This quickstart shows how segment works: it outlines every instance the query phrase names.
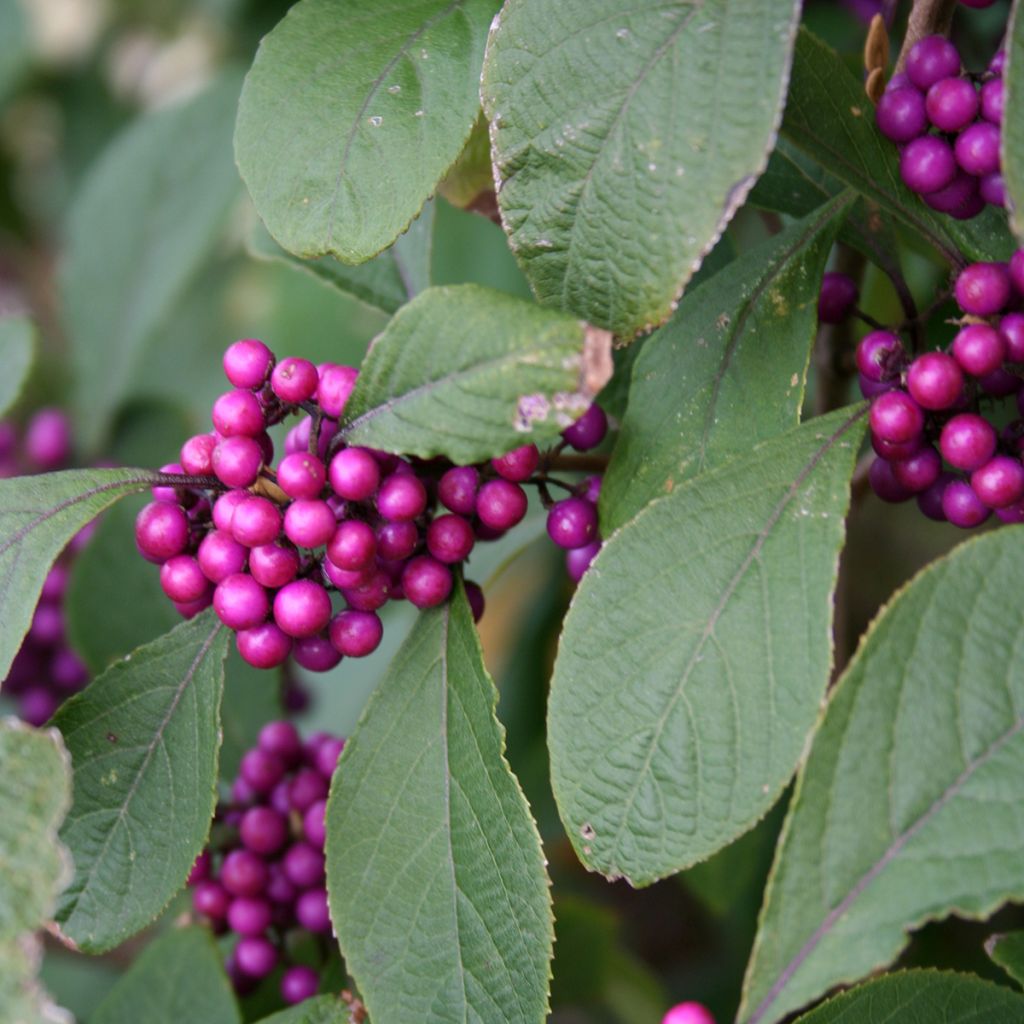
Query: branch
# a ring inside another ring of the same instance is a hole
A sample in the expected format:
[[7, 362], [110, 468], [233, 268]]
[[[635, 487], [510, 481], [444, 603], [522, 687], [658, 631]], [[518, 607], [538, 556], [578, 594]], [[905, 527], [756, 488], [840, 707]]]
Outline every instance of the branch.
[[909, 16], [906, 32], [895, 70], [898, 74], [903, 70], [908, 52], [914, 44], [924, 37], [937, 34], [947, 35], [951, 24], [957, 0], [915, 0]]

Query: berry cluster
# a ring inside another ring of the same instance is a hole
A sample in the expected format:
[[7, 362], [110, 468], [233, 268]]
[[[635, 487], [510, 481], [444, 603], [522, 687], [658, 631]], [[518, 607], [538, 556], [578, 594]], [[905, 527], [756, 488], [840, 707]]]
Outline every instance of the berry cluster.
[[960, 219], [969, 219], [980, 213], [987, 203], [1002, 207], [1006, 199], [1000, 161], [1000, 128], [1003, 112], [1003, 72], [1006, 52], [999, 50], [983, 75], [962, 72], [959, 51], [946, 37], [936, 35], [920, 39], [908, 52], [904, 72], [894, 75], [876, 106], [876, 122], [881, 133], [901, 146], [900, 173], [904, 182], [932, 208]]
[[[1024, 522], [1024, 379], [1024, 313], [1019, 311], [1024, 297], [1024, 250], [1019, 250], [1009, 264], [980, 263], [967, 266], [955, 280], [954, 296], [963, 314], [959, 330], [947, 350], [928, 351], [909, 358], [896, 332], [875, 329], [860, 342], [856, 354], [862, 393], [873, 400], [870, 411], [871, 442], [877, 457], [868, 471], [872, 488], [884, 501], [899, 502], [915, 496], [924, 515], [963, 528], [978, 526], [994, 512], [1004, 522]], [[1003, 408], [1013, 399], [1010, 413]]]
[[[344, 657], [363, 657], [377, 648], [383, 632], [378, 610], [389, 600], [404, 598], [423, 609], [443, 603], [453, 588], [453, 570], [466, 561], [478, 540], [495, 540], [525, 517], [528, 501], [522, 483], [535, 483], [549, 508], [548, 533], [568, 553], [569, 573], [578, 580], [599, 547], [596, 501], [599, 481], [592, 478], [575, 487], [548, 477], [536, 446], [522, 446], [485, 465], [455, 466], [443, 459], [421, 460], [344, 444], [337, 425], [359, 373], [354, 368], [287, 357], [279, 362], [262, 342], [247, 338], [227, 348], [224, 370], [234, 389], [218, 397], [212, 409], [213, 432], [192, 437], [181, 447], [180, 462], [162, 469], [182, 477], [154, 489], [154, 501], [139, 512], [135, 539], [142, 556], [159, 565], [162, 589], [186, 617], [212, 604], [221, 621], [235, 631], [238, 650], [247, 662], [262, 669], [281, 665], [289, 655], [309, 671], [328, 671]], [[595, 404], [565, 432], [565, 443], [584, 451], [602, 442], [608, 426], [604, 412]], [[268, 431], [293, 413], [307, 415], [285, 435], [283, 459], [272, 469], [274, 446]], [[483, 592], [471, 581], [465, 587], [476, 618], [483, 614]], [[567, 487], [571, 496], [553, 503], [547, 493], [549, 483]], [[339, 594], [344, 607], [336, 610], [332, 595]]]
[[[32, 725], [42, 725], [50, 718], [65, 698], [84, 687], [88, 680], [86, 667], [66, 643], [63, 604], [71, 560], [87, 541], [92, 531], [88, 526], [71, 543], [47, 575], [27, 634], [0, 689], [7, 696], [16, 698], [20, 717]], [[12, 422], [0, 422], [0, 479], [25, 473], [51, 471], [65, 467], [71, 454], [70, 425], [64, 413], [53, 407], [39, 411], [29, 419], [22, 437]]]
[[[237, 991], [246, 993], [283, 963], [287, 965], [280, 978], [281, 995], [288, 1004], [298, 1003], [317, 993], [320, 972], [305, 963], [287, 963], [300, 935], [327, 938], [332, 931], [325, 885], [325, 808], [330, 781], [345, 741], [320, 733], [303, 743], [293, 725], [279, 720], [263, 726], [256, 747], [244, 754], [230, 804], [218, 808], [215, 834], [220, 837], [197, 859], [189, 878], [194, 909], [219, 932], [231, 931], [239, 936], [226, 965]], [[318, 943], [326, 956], [326, 943]]]

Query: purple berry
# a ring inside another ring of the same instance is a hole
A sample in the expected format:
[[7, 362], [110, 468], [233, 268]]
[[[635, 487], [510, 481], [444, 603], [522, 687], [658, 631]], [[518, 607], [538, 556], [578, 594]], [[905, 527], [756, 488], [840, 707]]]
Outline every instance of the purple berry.
[[199, 434], [188, 439], [182, 446], [180, 453], [180, 463], [184, 471], [189, 474], [200, 475], [209, 475], [213, 473], [213, 467], [212, 456], [218, 440], [217, 436], [213, 434]]
[[924, 416], [921, 408], [913, 398], [904, 391], [889, 391], [875, 399], [870, 409], [870, 423], [872, 432], [881, 440], [892, 443], [901, 443], [910, 441], [919, 436], [924, 428]]
[[248, 630], [265, 620], [269, 612], [269, 601], [266, 591], [252, 576], [242, 573], [237, 573], [227, 577], [218, 584], [214, 592], [213, 603], [216, 614], [225, 625], [236, 630]]
[[976, 263], [968, 266], [961, 271], [955, 283], [955, 294], [956, 300], [964, 312], [978, 316], [990, 316], [1002, 310], [1009, 302], [1011, 291], [1009, 272], [1006, 263]]
[[977, 496], [987, 507], [995, 509], [1006, 507], [1017, 503], [1024, 495], [1024, 467], [1019, 459], [1004, 455], [996, 455], [971, 474], [971, 486]]
[[385, 522], [378, 529], [376, 535], [376, 552], [381, 558], [391, 561], [396, 561], [406, 559], [414, 553], [420, 541], [420, 533], [415, 523], [408, 521]]
[[194, 889], [192, 895], [192, 902], [196, 912], [214, 921], [223, 921], [226, 917], [231, 900], [223, 887], [215, 881], [201, 881]]
[[601, 540], [595, 540], [590, 543], [578, 548], [568, 550], [565, 557], [567, 573], [573, 582], [578, 583], [587, 570], [601, 548], [602, 544]]
[[374, 611], [386, 604], [392, 594], [393, 585], [387, 573], [377, 570], [354, 586], [342, 588], [341, 593], [350, 608], [361, 611]]
[[908, 491], [916, 494], [925, 490], [935, 483], [941, 472], [941, 458], [935, 448], [930, 445], [925, 445], [907, 459], [892, 462], [892, 474], [896, 481]]
[[[372, 565], [377, 553], [377, 537], [372, 527], [363, 521], [350, 519], [339, 524], [327, 543], [326, 554], [328, 559], [339, 568], [349, 571], [361, 571]], [[415, 532], [415, 526], [408, 524]]]
[[269, 669], [277, 667], [284, 663], [292, 651], [292, 640], [272, 622], [264, 622], [250, 628], [238, 631], [236, 635], [236, 645], [240, 655], [248, 664], [261, 669]]
[[221, 582], [227, 576], [244, 571], [248, 555], [248, 549], [227, 533], [214, 529], [204, 537], [197, 550], [197, 560], [206, 578], [215, 584]]
[[964, 383], [960, 366], [955, 358], [940, 352], [929, 352], [917, 357], [910, 365], [907, 376], [907, 387], [912, 398], [923, 408], [933, 410], [942, 410], [953, 406], [961, 395]]
[[1022, 381], [1020, 377], [1004, 368], [1001, 368], [979, 379], [979, 383], [986, 394], [999, 398], [1006, 397], [1015, 393], [1021, 388]]
[[227, 921], [230, 928], [242, 936], [255, 936], [263, 932], [271, 924], [272, 914], [269, 903], [262, 899], [250, 897], [239, 897], [232, 901], [227, 914]]
[[1017, 249], [1011, 258], [1008, 269], [1009, 276], [1014, 289], [1018, 295], [1024, 296], [1024, 249]]
[[526, 494], [519, 485], [502, 479], [487, 481], [478, 491], [476, 503], [476, 513], [483, 524], [495, 530], [507, 530], [519, 523], [526, 514], [528, 504]]
[[251, 437], [235, 436], [221, 439], [213, 449], [212, 463], [215, 474], [226, 486], [233, 488], [246, 488], [255, 482], [264, 460], [263, 453], [259, 443]]
[[290, 721], [278, 720], [269, 722], [260, 729], [258, 740], [258, 747], [264, 751], [275, 755], [286, 765], [294, 765], [301, 758], [302, 750], [301, 739], [295, 727]]
[[894, 378], [898, 373], [904, 354], [899, 337], [891, 331], [878, 330], [870, 333], [864, 337], [858, 345], [856, 352], [856, 361], [859, 372], [870, 381], [879, 382]]
[[340, 417], [357, 380], [358, 370], [349, 366], [326, 363], [318, 367], [319, 379], [317, 394], [318, 402], [325, 415], [336, 420]]
[[257, 437], [264, 429], [264, 416], [262, 407], [259, 401], [251, 391], [237, 389], [221, 395], [214, 403], [212, 411], [212, 421], [216, 431], [223, 437], [238, 436]]
[[337, 453], [331, 461], [328, 474], [331, 487], [339, 497], [353, 501], [363, 501], [371, 497], [377, 490], [380, 483], [380, 469], [378, 463], [366, 449], [358, 448], [347, 448]]
[[299, 547], [313, 549], [325, 545], [332, 537], [338, 525], [333, 512], [326, 502], [318, 499], [297, 499], [290, 504], [286, 510], [284, 518], [284, 531], [289, 540]]
[[989, 517], [991, 511], [978, 497], [971, 486], [963, 480], [954, 479], [945, 487], [942, 497], [943, 512], [947, 520], [955, 526], [966, 529], [979, 525]]
[[1011, 363], [1019, 363], [1024, 362], [1024, 313], [1009, 313], [1002, 317], [999, 324], [999, 330], [1002, 338], [1006, 360]]
[[424, 485], [418, 477], [407, 472], [396, 472], [383, 479], [377, 495], [377, 509], [381, 516], [392, 521], [407, 521], [415, 519], [424, 512], [427, 504], [427, 493]]
[[314, 364], [305, 359], [290, 357], [281, 361], [274, 369], [271, 375], [271, 389], [283, 401], [290, 404], [296, 404], [309, 400], [316, 394], [319, 384], [319, 376]]
[[235, 509], [244, 501], [248, 500], [251, 496], [247, 490], [237, 489], [226, 492], [215, 500], [212, 511], [212, 517], [215, 527], [224, 532], [230, 533]]
[[337, 614], [330, 624], [329, 633], [332, 645], [343, 655], [349, 657], [363, 657], [370, 654], [379, 646], [383, 633], [383, 627], [379, 618], [373, 611], [361, 611], [350, 609]]
[[250, 897], [259, 895], [265, 887], [267, 880], [267, 869], [263, 860], [247, 849], [238, 848], [227, 854], [221, 867], [220, 880], [225, 889], [234, 896]]
[[321, 799], [312, 804], [303, 815], [303, 831], [306, 838], [313, 846], [322, 849], [325, 843], [325, 822], [326, 800]]
[[994, 78], [983, 84], [981, 91], [981, 109], [982, 115], [986, 121], [998, 125], [1002, 122], [1004, 110], [1004, 85], [1001, 78]]
[[275, 853], [283, 846], [288, 834], [287, 824], [284, 818], [270, 807], [257, 806], [249, 809], [243, 814], [239, 828], [241, 840], [246, 847], [255, 853], [262, 855], [269, 855]]
[[279, 539], [271, 543], [253, 548], [249, 554], [249, 571], [254, 579], [266, 588], [277, 589], [292, 581], [296, 576], [300, 562], [298, 554], [292, 546], [283, 540]]
[[261, 936], [245, 936], [238, 943], [233, 951], [234, 962], [239, 971], [251, 978], [257, 979], [265, 977], [271, 973], [277, 964], [278, 956], [276, 949], [267, 939]]
[[818, 307], [818, 318], [821, 323], [838, 324], [844, 321], [850, 313], [858, 299], [858, 289], [852, 278], [847, 274], [836, 272], [828, 272], [824, 274], [819, 294]]
[[176, 603], [187, 603], [200, 600], [208, 591], [210, 584], [195, 557], [188, 555], [177, 555], [164, 562], [160, 571], [160, 582], [166, 596]]
[[444, 602], [450, 594], [453, 584], [451, 572], [444, 564], [427, 555], [422, 555], [414, 558], [407, 563], [401, 577], [403, 593], [412, 604], [421, 609], [434, 607]]
[[562, 438], [578, 451], [588, 451], [600, 445], [607, 433], [608, 425], [606, 414], [597, 403], [592, 403], [583, 415], [562, 432]]
[[945, 489], [951, 481], [957, 479], [953, 474], [942, 472], [931, 486], [917, 495], [917, 504], [919, 509], [927, 518], [940, 522], [946, 522], [946, 516], [942, 506], [942, 499]]
[[905, 73], [916, 88], [924, 92], [941, 79], [956, 76], [960, 70], [960, 58], [955, 46], [944, 37], [939, 35], [931, 35], [920, 40], [912, 46], [907, 56], [905, 67]]
[[223, 355], [223, 369], [228, 380], [237, 388], [257, 389], [266, 381], [275, 359], [270, 349], [262, 342], [256, 339], [242, 339], [229, 346]]
[[277, 505], [269, 499], [259, 496], [250, 496], [247, 500], [240, 502], [235, 508], [231, 522], [231, 535], [240, 544], [247, 548], [251, 548], [269, 544], [277, 538], [281, 530], [282, 518]]
[[950, 215], [957, 219], [969, 219], [977, 215], [984, 206], [984, 202], [980, 197], [980, 187], [977, 179], [962, 171], [958, 170], [952, 181], [945, 187], [935, 192], [924, 195], [923, 199], [931, 208]]
[[669, 1009], [662, 1019], [661, 1024], [716, 1024], [710, 1012], [701, 1004], [693, 1001], [688, 1001], [674, 1005]]
[[185, 551], [189, 542], [189, 524], [185, 513], [179, 506], [165, 502], [156, 502], [146, 505], [139, 513], [135, 522], [135, 539], [139, 550], [148, 561], [163, 562]]
[[935, 136], [926, 135], [913, 140], [904, 148], [900, 161], [900, 169], [903, 180], [910, 189], [921, 194], [933, 193], [947, 186], [954, 178], [957, 168], [952, 148], [943, 140]]
[[312, 672], [326, 672], [336, 667], [340, 662], [342, 657], [324, 635], [317, 635], [303, 638], [295, 642], [292, 653], [295, 661], [302, 667]]
[[476, 468], [471, 466], [453, 467], [443, 474], [438, 485], [438, 497], [441, 503], [452, 512], [465, 516], [472, 516], [475, 510], [477, 493], [479, 486], [479, 474]]
[[[314, 767], [328, 781], [332, 778], [345, 744], [342, 738], [329, 737], [316, 748], [314, 759]], [[318, 801], [310, 807], [310, 811], [323, 801]]]
[[280, 985], [282, 999], [289, 1005], [295, 1005], [305, 1001], [316, 994], [319, 986], [318, 976], [312, 968], [302, 965], [297, 965], [288, 968], [282, 976]]
[[474, 621], [478, 623], [481, 619], [485, 610], [485, 597], [482, 589], [478, 584], [473, 581], [467, 580], [464, 585], [467, 599]]
[[300, 895], [296, 901], [295, 910], [298, 923], [309, 932], [318, 933], [329, 933], [331, 928], [326, 889], [309, 889]]
[[969, 324], [960, 330], [954, 339], [951, 349], [953, 357], [964, 371], [976, 377], [983, 377], [993, 373], [1000, 368], [1006, 355], [1005, 344], [1000, 332], [986, 324]]
[[427, 530], [426, 537], [427, 548], [431, 555], [440, 562], [450, 564], [461, 562], [468, 557], [475, 543], [475, 537], [471, 523], [465, 518], [453, 514], [441, 515], [433, 520]]
[[956, 468], [971, 472], [985, 464], [994, 454], [996, 446], [996, 436], [994, 428], [982, 417], [973, 413], [961, 413], [951, 418], [943, 427], [940, 437], [940, 450], [944, 459]]
[[257, 747], [245, 752], [240, 763], [239, 777], [253, 792], [262, 794], [271, 791], [283, 778], [285, 771], [285, 762], [274, 753]]
[[555, 503], [550, 509], [547, 518], [547, 531], [551, 539], [559, 546], [566, 549], [572, 549], [582, 547], [590, 543], [597, 534], [598, 520], [597, 507], [581, 498], [571, 497]]
[[49, 471], [58, 469], [69, 460], [71, 449], [71, 429], [69, 421], [64, 412], [56, 408], [43, 408], [34, 414], [29, 421], [25, 431], [24, 444], [25, 455], [30, 463], [40, 470]]
[[958, 77], [950, 77], [938, 81], [929, 88], [926, 98], [926, 109], [930, 122], [941, 131], [951, 133], [959, 132], [973, 122], [979, 110], [979, 98], [974, 86], [969, 80]]
[[913, 495], [895, 477], [891, 463], [881, 458], [876, 458], [869, 467], [868, 480], [873, 491], [881, 500], [891, 503], [899, 503], [907, 500]]
[[1006, 191], [1004, 179], [1002, 173], [992, 173], [983, 176], [980, 180], [979, 190], [980, 196], [985, 202], [998, 207], [1004, 207], [1006, 203]]
[[308, 889], [321, 883], [324, 877], [324, 854], [308, 843], [299, 842], [292, 845], [285, 854], [282, 863], [284, 872], [289, 881], [300, 889]]
[[311, 636], [321, 631], [327, 624], [331, 616], [331, 603], [330, 598], [323, 586], [311, 580], [301, 579], [287, 584], [279, 590], [274, 599], [273, 606], [274, 618], [279, 627], [290, 636], [298, 638]]
[[978, 122], [967, 128], [957, 138], [954, 149], [956, 159], [961, 168], [969, 174], [978, 176], [998, 172], [1000, 165], [1000, 131], [996, 126], [985, 122]]
[[881, 133], [893, 142], [905, 143], [924, 134], [928, 126], [924, 97], [916, 88], [907, 87], [886, 90], [876, 106], [876, 123]]
[[284, 456], [277, 468], [277, 483], [291, 499], [311, 499], [318, 498], [326, 483], [326, 470], [322, 461], [306, 452], [299, 452]]
[[530, 479], [539, 464], [539, 452], [535, 445], [529, 444], [515, 449], [497, 458], [491, 460], [492, 467], [502, 478], [515, 482], [520, 482]]

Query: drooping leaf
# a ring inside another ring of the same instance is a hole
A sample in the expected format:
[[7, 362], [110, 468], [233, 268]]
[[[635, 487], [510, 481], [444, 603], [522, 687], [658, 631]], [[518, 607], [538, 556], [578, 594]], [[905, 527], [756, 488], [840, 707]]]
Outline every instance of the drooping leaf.
[[47, 571], [70, 539], [99, 513], [125, 495], [143, 490], [157, 481], [157, 474], [141, 469], [103, 469], [99, 470], [76, 470], [30, 477], [0, 480], [0, 679], [4, 678], [29, 626]]
[[57, 916], [67, 937], [89, 952], [107, 951], [151, 922], [181, 887], [205, 842], [215, 806], [223, 666], [229, 636], [209, 610], [117, 662], [59, 710], [53, 721], [63, 734], [73, 761], [73, 802], [61, 834], [75, 861], [75, 877], [62, 896]]
[[679, 294], [764, 169], [778, 127], [800, 7], [794, 0], [645, 0], [626, 9], [616, 0], [515, 0], [506, 4], [489, 40], [481, 91], [489, 120], [500, 209], [513, 248], [541, 303], [570, 311], [617, 334], [630, 335], [667, 319]]
[[1008, 63], [1004, 73], [1005, 95], [1005, 113], [1001, 128], [1001, 168], [1006, 186], [1012, 226], [1019, 240], [1024, 242], [1024, 119], [1020, 116], [1024, 107], [1024, 17], [1021, 13], [1021, 3], [1013, 4], [1006, 40]]
[[863, 411], [846, 409], [814, 420], [755, 448], [749, 455], [689, 481], [646, 508], [611, 536], [580, 584], [565, 621], [551, 686], [548, 723], [553, 788], [564, 826], [581, 859], [590, 868], [641, 886], [702, 860], [753, 826], [775, 801], [795, 769], [819, 710], [831, 667], [831, 601]]
[[221, 962], [221, 958], [208, 929], [191, 927], [170, 931], [146, 947], [129, 971], [122, 976], [90, 1018], [90, 1024], [239, 1024], [241, 1017]]
[[552, 938], [549, 892], [539, 838], [524, 797], [503, 756], [504, 733], [494, 714], [496, 692], [482, 662], [479, 643], [461, 585], [450, 604], [422, 613], [348, 741], [333, 782], [327, 817], [327, 867], [332, 918], [348, 965], [358, 983], [374, 1024], [432, 1024], [456, 1020], [538, 1024], [545, 1019]]
[[1006, 974], [1020, 985], [1024, 986], [1024, 932], [1019, 931], [1011, 933], [992, 935], [985, 945], [986, 951], [992, 960], [1002, 968]]
[[131, 384], [141, 351], [161, 325], [214, 242], [240, 186], [232, 158], [229, 135], [240, 83], [232, 73], [186, 104], [144, 116], [119, 135], [91, 171], [72, 207], [68, 228], [68, 247], [59, 282], [65, 322], [71, 337], [75, 379], [76, 436], [84, 451], [94, 452], [105, 438], [113, 414]]
[[908, 971], [882, 977], [838, 996], [798, 1019], [794, 1024], [996, 1024], [1021, 1024], [1024, 1020], [1024, 997], [972, 975], [932, 971]]
[[32, 324], [26, 317], [18, 316], [0, 317], [0, 416], [3, 416], [18, 398], [28, 376], [34, 356], [34, 334]]
[[59, 736], [54, 730], [33, 730], [14, 718], [0, 719], [0, 856], [3, 882], [0, 886], [0, 1023], [9, 1024], [59, 1019], [51, 1015], [47, 997], [35, 979], [41, 954], [39, 942], [32, 934], [50, 917], [60, 888], [70, 877], [68, 854], [57, 840], [57, 831], [70, 802], [69, 761]]
[[609, 333], [588, 327], [574, 318], [474, 284], [430, 288], [399, 312], [369, 350], [346, 410], [347, 424], [343, 428], [350, 443], [426, 457], [442, 454], [464, 464], [489, 458], [531, 441], [539, 443], [556, 439], [560, 431], [583, 412], [611, 374]]
[[770, 1024], [840, 983], [854, 980], [892, 960], [905, 945], [909, 929], [951, 912], [982, 918], [1005, 900], [1024, 896], [1024, 865], [1017, 853], [1024, 841], [1024, 805], [1018, 784], [1024, 765], [1024, 682], [1017, 654], [1024, 630], [1016, 603], [1007, 599], [1024, 569], [1023, 530], [1013, 526], [966, 543], [924, 571], [882, 611], [834, 692], [801, 774], [779, 846], [746, 979], [740, 1019], [751, 1024]]
[[479, 77], [488, 25], [497, 8], [496, 0], [386, 0], [369, 6], [356, 0], [301, 0], [262, 42], [241, 94], [234, 142], [239, 168], [259, 213], [272, 235], [286, 249], [304, 258], [331, 254], [348, 263], [362, 263], [386, 248], [405, 230], [461, 151], [477, 115]]
[[428, 203], [419, 216], [390, 248], [365, 264], [354, 266], [342, 263], [330, 255], [309, 260], [298, 257], [279, 246], [261, 223], [256, 225], [249, 241], [250, 251], [259, 258], [279, 260], [304, 270], [326, 283], [355, 297], [365, 304], [387, 314], [393, 314], [412, 297], [429, 286], [434, 214], [434, 203]]
[[782, 130], [784, 137], [808, 154], [827, 171], [897, 217], [932, 246], [950, 263], [958, 263], [960, 251], [971, 260], [999, 260], [1008, 258], [1012, 243], [1003, 215], [991, 208], [972, 220], [962, 222], [932, 210], [901, 181], [897, 147], [876, 131], [873, 108], [859, 81], [834, 51], [805, 29], [798, 35]]
[[817, 329], [817, 302], [822, 274], [840, 220], [853, 198], [847, 193], [733, 262], [703, 286], [688, 292], [670, 322], [645, 341], [632, 373], [628, 407], [601, 490], [601, 525], [605, 533], [619, 527], [652, 500], [672, 491], [675, 487], [799, 423], [811, 347]]
[[260, 1020], [258, 1024], [351, 1024], [350, 1004], [334, 996], [324, 995], [307, 1000], [296, 1006], [290, 1007]]

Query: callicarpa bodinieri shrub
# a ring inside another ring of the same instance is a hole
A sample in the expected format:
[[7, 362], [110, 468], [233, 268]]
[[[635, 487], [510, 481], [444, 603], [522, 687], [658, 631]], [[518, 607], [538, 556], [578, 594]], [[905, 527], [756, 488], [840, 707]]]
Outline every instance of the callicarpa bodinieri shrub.
[[1024, 1020], [1024, 616], [1024, 22], [1019, 0], [297, 0], [238, 0], [232, 4], [95, 6], [72, 48], [40, 33], [49, 3], [0, 15], [0, 391], [0, 1021], [234, 1024], [578, 1024], [957, 1024]]

